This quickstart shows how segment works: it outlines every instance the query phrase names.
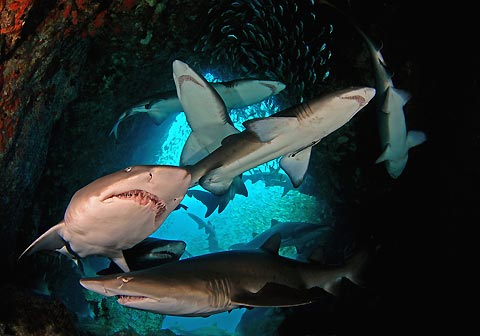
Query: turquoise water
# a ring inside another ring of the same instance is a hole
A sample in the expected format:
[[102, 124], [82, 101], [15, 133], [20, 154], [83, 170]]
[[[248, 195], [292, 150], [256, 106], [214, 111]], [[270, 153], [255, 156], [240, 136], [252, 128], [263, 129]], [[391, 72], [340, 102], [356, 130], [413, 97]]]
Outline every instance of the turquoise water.
[[[322, 213], [324, 206], [317, 197], [302, 194], [297, 190], [290, 190], [285, 194], [283, 185], [266, 185], [262, 180], [255, 182], [247, 178], [249, 174], [260, 173], [283, 174], [282, 179], [291, 187], [288, 177], [278, 167], [278, 159], [264, 164], [244, 173], [245, 184], [248, 191], [248, 197], [237, 195], [220, 214], [217, 210], [205, 219], [206, 206], [197, 199], [186, 195], [181, 204], [187, 207], [172, 212], [162, 225], [152, 236], [160, 239], [182, 240], [186, 242], [186, 251], [182, 258], [204, 254], [212, 252], [209, 245], [207, 233], [188, 214], [196, 215], [214, 228], [220, 250], [228, 250], [230, 246], [236, 243], [245, 243], [251, 240], [253, 236], [270, 228], [272, 219], [280, 221], [319, 223], [318, 214]], [[206, 317], [186, 317], [166, 316], [123, 307], [113, 298], [106, 298], [91, 292], [85, 292], [86, 297], [96, 307], [95, 322], [88, 318], [84, 320], [83, 324], [96, 332], [100, 329], [107, 334], [130, 328], [141, 334], [158, 331], [161, 325], [161, 329], [170, 329], [179, 334], [195, 331], [205, 334], [216, 333], [233, 335], [245, 309], [239, 309]], [[138, 149], [134, 156], [135, 160], [143, 164], [178, 165], [181, 152], [190, 132], [184, 113], [179, 113], [166, 120], [160, 127], [152, 127], [139, 132], [149, 144]], [[230, 111], [231, 120], [240, 132], [244, 130], [242, 122], [248, 119], [268, 116], [282, 109], [276, 103], [274, 96], [259, 103], [240, 109]], [[293, 248], [281, 248], [280, 254], [291, 257], [295, 256]], [[204, 76], [211, 82], [217, 81], [210, 73]], [[204, 190], [199, 185], [191, 190]]]

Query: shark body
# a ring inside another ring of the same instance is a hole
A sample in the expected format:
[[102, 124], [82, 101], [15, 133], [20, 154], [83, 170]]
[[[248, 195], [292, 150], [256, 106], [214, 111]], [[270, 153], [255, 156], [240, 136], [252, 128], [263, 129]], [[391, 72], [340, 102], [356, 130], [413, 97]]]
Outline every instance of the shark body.
[[294, 246], [296, 248], [298, 256], [307, 257], [313, 252], [313, 250], [326, 243], [333, 229], [331, 226], [314, 223], [300, 222], [280, 222], [272, 218], [271, 223], [271, 227], [257, 235], [253, 239], [248, 242], [234, 244], [228, 248], [232, 250], [245, 249], [255, 249], [261, 246], [272, 236], [276, 234], [280, 234], [281, 240], [280, 247]]
[[375, 76], [376, 98], [378, 125], [381, 147], [383, 151], [375, 163], [385, 162], [386, 170], [391, 177], [396, 179], [401, 175], [408, 161], [408, 152], [410, 148], [422, 144], [427, 138], [424, 132], [412, 130], [407, 131], [403, 107], [408, 103], [411, 96], [409, 92], [394, 87], [392, 76], [388, 70], [382, 54], [363, 30], [343, 11], [328, 1], [324, 0], [320, 0], [319, 2], [332, 8], [345, 16], [362, 37], [366, 43], [372, 62]]
[[[284, 110], [265, 118], [260, 118], [248, 120], [244, 123], [246, 130], [239, 133], [232, 134], [223, 139], [219, 147], [194, 165], [187, 167], [192, 175], [191, 186], [199, 184], [205, 189], [217, 195], [221, 195], [227, 191], [235, 178], [244, 172], [259, 165], [281, 156], [280, 166], [288, 175], [294, 187], [298, 187], [301, 183], [308, 167], [311, 148], [322, 139], [345, 124], [372, 99], [375, 94], [375, 89], [366, 87], [355, 87], [334, 92]], [[218, 96], [211, 95], [209, 99], [218, 100]], [[186, 107], [184, 110], [187, 115], [191, 112]], [[194, 81], [190, 85], [198, 85]]]
[[168, 315], [189, 316], [206, 316], [243, 307], [284, 307], [308, 304], [316, 300], [319, 296], [317, 290], [321, 288], [334, 294], [338, 281], [344, 276], [358, 284], [358, 275], [366, 259], [367, 254], [362, 252], [353, 257], [343, 265], [336, 267], [327, 267], [312, 263], [305, 263], [277, 255], [280, 242], [279, 236], [275, 235], [265, 242], [260, 249], [253, 250], [224, 251], [190, 258], [144, 270], [114, 275], [81, 279], [80, 283], [84, 287], [105, 296], [117, 296], [119, 304], [129, 307]]
[[426, 140], [426, 136], [424, 132], [412, 130], [407, 131], [406, 123], [404, 113], [404, 107], [410, 99], [410, 94], [406, 91], [394, 87], [392, 77], [387, 69], [386, 64], [380, 51], [380, 49], [376, 48], [366, 34], [357, 27], [357, 29], [363, 37], [366, 43], [372, 59], [375, 76], [375, 82], [377, 93], [377, 111], [379, 133], [381, 145], [383, 151], [376, 161], [376, 163], [385, 162], [386, 169], [389, 175], [393, 178], [398, 178], [402, 173], [408, 161], [408, 153], [409, 149], [422, 143]]
[[101, 177], [80, 189], [74, 194], [66, 210], [63, 221], [48, 230], [36, 240], [24, 251], [20, 257], [42, 250], [57, 250], [68, 255], [81, 258], [92, 255], [104, 256], [110, 258], [124, 271], [128, 271], [129, 267], [124, 257], [122, 250], [130, 249], [156, 231], [170, 213], [178, 207], [185, 194], [190, 183], [190, 175], [186, 169], [172, 166], [133, 166], [117, 172]]
[[[227, 110], [245, 107], [259, 102], [283, 90], [286, 86], [282, 82], [269, 80], [257, 79], [238, 79], [233, 81], [211, 83], [211, 85], [220, 96], [225, 103]], [[122, 113], [109, 134], [113, 134], [117, 139], [119, 124], [127, 118], [139, 113], [146, 113], [155, 124], [159, 125], [168, 117], [174, 113], [182, 112], [183, 108], [178, 98], [176, 90], [172, 90], [148, 98], [138, 103], [132, 108]]]
[[[152, 237], [148, 237], [129, 249], [121, 251], [131, 271], [139, 270], [156, 266], [166, 263], [179, 260], [185, 251], [186, 245], [185, 241], [175, 240], [165, 240]], [[98, 275], [121, 273], [123, 271], [114, 262], [110, 262], [109, 267], [97, 272]]]
[[[226, 90], [229, 86], [222, 86], [220, 90], [212, 85], [202, 76], [185, 63], [176, 59], [172, 66], [174, 80], [178, 98], [185, 112], [187, 121], [192, 130], [182, 150], [180, 161], [180, 165], [184, 166], [195, 164], [221, 146], [222, 140], [230, 135], [241, 133], [234, 126], [227, 111], [226, 103], [220, 94], [220, 92], [238, 107], [247, 101], [258, 100], [262, 97], [275, 94], [285, 87], [282, 83], [271, 81], [267, 82], [255, 81], [256, 85], [252, 85], [251, 81], [238, 81], [230, 84], [242, 89], [232, 90]], [[240, 175], [235, 177], [231, 187], [220, 195], [213, 195], [199, 198], [207, 207], [207, 213], [212, 213], [216, 208], [220, 214], [237, 193], [248, 197], [248, 192]], [[191, 191], [198, 196], [199, 191]]]

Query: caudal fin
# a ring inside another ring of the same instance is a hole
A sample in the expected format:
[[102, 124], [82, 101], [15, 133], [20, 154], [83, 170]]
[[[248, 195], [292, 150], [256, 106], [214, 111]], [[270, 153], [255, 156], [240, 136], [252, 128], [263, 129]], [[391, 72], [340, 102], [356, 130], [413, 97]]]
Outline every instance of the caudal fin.
[[65, 224], [63, 220], [60, 223], [52, 227], [43, 234], [38, 238], [19, 256], [18, 261], [25, 255], [30, 255], [36, 252], [44, 250], [56, 250], [60, 249], [65, 246], [65, 242], [62, 237], [61, 234]]
[[207, 209], [205, 214], [205, 218], [209, 217], [216, 209], [220, 213], [225, 209], [230, 201], [234, 199], [235, 195], [238, 194], [248, 197], [248, 192], [243, 181], [240, 176], [236, 176], [230, 185], [227, 190], [223, 194], [217, 195], [212, 193], [199, 190], [191, 190], [187, 191], [187, 196], [192, 196], [201, 202], [205, 205]]

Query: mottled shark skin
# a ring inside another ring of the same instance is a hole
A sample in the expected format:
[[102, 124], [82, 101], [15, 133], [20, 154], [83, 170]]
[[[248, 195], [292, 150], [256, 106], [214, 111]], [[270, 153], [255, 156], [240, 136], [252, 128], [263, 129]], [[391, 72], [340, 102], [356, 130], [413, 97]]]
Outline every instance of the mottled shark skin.
[[287, 307], [313, 303], [319, 296], [319, 288], [334, 294], [340, 279], [344, 276], [355, 283], [359, 283], [359, 273], [363, 267], [368, 255], [366, 250], [355, 255], [343, 265], [326, 267], [315, 263], [305, 263], [277, 255], [281, 237], [275, 235], [265, 242], [260, 249], [217, 252], [181, 260], [145, 270], [114, 275], [80, 279], [80, 283], [85, 288], [105, 296], [117, 296], [119, 305], [168, 315], [187, 316], [206, 316], [243, 307]]
[[114, 261], [124, 272], [130, 270], [122, 251], [131, 248], [146, 238], [160, 227], [166, 218], [181, 202], [190, 184], [191, 177], [187, 170], [172, 166], [134, 166], [99, 178], [77, 191], [73, 196], [66, 210], [63, 221], [51, 228], [31, 244], [22, 254], [19, 259], [24, 255], [28, 255], [43, 250], [56, 250], [78, 258], [94, 255], [107, 257]]
[[[227, 191], [235, 177], [252, 168], [276, 158], [281, 157], [280, 166], [288, 175], [294, 187], [298, 187], [302, 182], [308, 166], [311, 148], [325, 137], [344, 125], [372, 99], [375, 94], [375, 89], [367, 87], [356, 87], [341, 90], [315, 98], [309, 101], [281, 111], [269, 117], [247, 120], [244, 124], [246, 130], [240, 133], [233, 134], [223, 139], [221, 146], [197, 163], [188, 167], [192, 175], [191, 186], [200, 185], [205, 189], [219, 196]], [[217, 96], [211, 95], [209, 99], [218, 100]], [[190, 114], [187, 107], [185, 114]]]
[[[238, 79], [233, 81], [210, 83], [212, 87], [216, 90], [224, 102], [227, 110], [242, 108], [259, 102], [282, 91], [287, 86], [283, 83], [278, 81], [259, 79]], [[178, 98], [176, 89], [147, 98], [140, 102], [130, 109], [122, 113], [109, 134], [113, 134], [117, 139], [119, 124], [127, 118], [139, 113], [146, 113], [155, 124], [159, 125], [167, 118], [174, 113], [178, 113], [184, 111]]]

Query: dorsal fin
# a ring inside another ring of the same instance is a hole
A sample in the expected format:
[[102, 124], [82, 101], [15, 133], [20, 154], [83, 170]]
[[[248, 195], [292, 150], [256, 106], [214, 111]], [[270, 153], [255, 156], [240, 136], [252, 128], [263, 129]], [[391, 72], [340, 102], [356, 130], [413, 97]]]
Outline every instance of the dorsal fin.
[[271, 227], [273, 227], [279, 223], [279, 221], [275, 219], [271, 219]]
[[260, 248], [261, 249], [265, 251], [270, 253], [277, 254], [279, 250], [281, 241], [281, 237], [280, 233], [275, 233], [277, 234], [274, 234], [265, 241]]

